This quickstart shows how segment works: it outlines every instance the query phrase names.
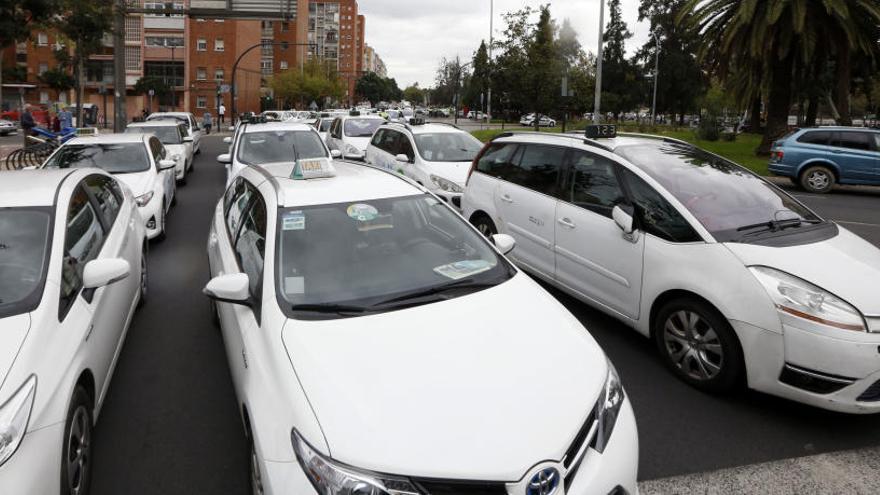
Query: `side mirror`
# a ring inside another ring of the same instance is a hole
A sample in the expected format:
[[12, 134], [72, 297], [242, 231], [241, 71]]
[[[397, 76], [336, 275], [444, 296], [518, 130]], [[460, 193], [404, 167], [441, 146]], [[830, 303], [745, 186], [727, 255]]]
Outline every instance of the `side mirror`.
[[329, 151], [332, 158], [338, 158], [342, 157], [342, 152], [339, 150], [335, 150], [337, 149]]
[[228, 154], [222, 154], [217, 157], [218, 164], [219, 163], [224, 165], [228, 165], [232, 163], [232, 159], [230, 154], [226, 153]]
[[515, 246], [515, 240], [512, 236], [505, 234], [496, 234], [491, 237], [492, 242], [501, 253], [505, 255], [512, 251]]
[[187, 143], [192, 143], [194, 140], [192, 136], [185, 136], [183, 139], [184, 142]]
[[129, 263], [125, 259], [111, 258], [107, 259], [95, 259], [86, 264], [83, 273], [83, 289], [95, 289], [109, 285], [124, 279], [130, 275], [131, 268]]
[[232, 143], [232, 137], [227, 137], [223, 138], [223, 143], [231, 145]]
[[395, 156], [395, 160], [398, 162], [403, 163], [410, 163], [410, 160], [408, 156], [404, 154], [399, 154]]
[[160, 160], [158, 166], [159, 164], [159, 170], [162, 171], [169, 170], [175, 168], [176, 164], [177, 163], [173, 160], [166, 159], [164, 160]]
[[634, 231], [634, 225], [633, 210], [631, 206], [623, 207], [616, 205], [612, 211], [612, 218], [625, 235], [631, 235]]
[[249, 278], [247, 274], [241, 273], [222, 275], [211, 279], [203, 290], [204, 295], [215, 301], [249, 306], [251, 302], [249, 286]]

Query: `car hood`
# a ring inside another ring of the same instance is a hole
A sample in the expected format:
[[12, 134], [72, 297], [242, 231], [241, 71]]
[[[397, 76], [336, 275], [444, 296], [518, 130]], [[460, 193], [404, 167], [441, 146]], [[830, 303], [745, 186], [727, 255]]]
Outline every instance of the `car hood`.
[[1, 388], [28, 333], [31, 323], [30, 313], [25, 313], [0, 319], [0, 357], [0, 388]]
[[153, 186], [152, 181], [152, 174], [148, 172], [141, 172], [137, 173], [117, 174], [113, 176], [130, 188], [135, 197], [141, 196], [151, 190]]
[[521, 273], [502, 285], [463, 297], [384, 314], [321, 322], [289, 320], [283, 331], [283, 340], [296, 373], [321, 426], [332, 457], [340, 462], [379, 472], [420, 477], [496, 481], [517, 481], [537, 462], [561, 458], [595, 404], [607, 374], [606, 356], [583, 326], [550, 295]]
[[866, 240], [839, 226], [839, 235], [821, 242], [787, 247], [772, 247], [746, 244], [728, 243], [727, 247], [746, 265], [763, 265], [789, 273], [831, 292], [845, 300], [867, 315], [880, 315], [880, 300], [877, 296], [877, 282], [880, 278], [880, 251]]
[[365, 153], [368, 146], [369, 146], [371, 139], [370, 137], [356, 138], [350, 137], [346, 137], [345, 140], [346, 143], [351, 145], [358, 149], [361, 153]]
[[430, 173], [451, 181], [464, 188], [473, 163], [468, 161], [466, 162], [427, 162]]

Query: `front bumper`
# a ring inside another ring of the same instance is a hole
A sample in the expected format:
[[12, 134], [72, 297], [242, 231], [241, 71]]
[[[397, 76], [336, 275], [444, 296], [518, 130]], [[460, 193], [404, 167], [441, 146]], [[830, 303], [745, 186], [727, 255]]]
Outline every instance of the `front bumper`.
[[175, 179], [179, 181], [184, 179], [187, 171], [186, 162], [186, 158], [182, 158], [176, 161], [175, 170]]
[[[634, 414], [628, 398], [626, 397], [609, 443], [601, 454], [589, 447], [570, 486], [564, 491], [568, 495], [607, 495], [611, 493], [631, 495], [638, 495], [637, 477], [638, 461], [638, 436]], [[267, 495], [278, 494], [319, 495], [304, 474], [298, 462], [273, 462], [260, 459], [260, 464], [264, 490]], [[522, 495], [523, 491], [520, 483], [507, 484], [507, 494], [512, 495]]]
[[36, 430], [27, 433], [18, 449], [7, 462], [0, 467], [0, 494], [40, 494], [51, 495], [60, 493], [60, 476], [62, 443], [64, 424], [59, 423]]

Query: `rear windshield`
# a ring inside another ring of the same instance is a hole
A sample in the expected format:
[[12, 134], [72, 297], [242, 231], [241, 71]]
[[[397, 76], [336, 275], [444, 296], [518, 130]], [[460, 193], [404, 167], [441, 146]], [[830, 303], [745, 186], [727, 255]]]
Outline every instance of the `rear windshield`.
[[355, 138], [362, 137], [371, 137], [375, 131], [385, 120], [372, 118], [374, 119], [349, 119], [345, 121], [344, 130], [346, 136]]
[[424, 160], [436, 162], [471, 162], [483, 146], [481, 142], [468, 133], [462, 132], [454, 133], [415, 134], [414, 137], [419, 153]]
[[182, 141], [179, 128], [175, 126], [154, 126], [150, 127], [142, 126], [130, 127], [126, 128], [125, 133], [132, 134], [153, 134], [164, 144], [174, 145], [183, 143]]
[[65, 145], [45, 163], [45, 168], [83, 168], [94, 167], [102, 169], [109, 173], [116, 174], [144, 172], [150, 170], [150, 161], [146, 148], [143, 143], [126, 143], [75, 145]]
[[0, 318], [32, 311], [38, 305], [45, 275], [50, 236], [51, 214], [49, 208], [0, 208]]
[[247, 133], [243, 134], [238, 152], [238, 160], [242, 163], [250, 165], [285, 162], [292, 162], [302, 159], [327, 157], [328, 154], [318, 135], [313, 131], [271, 131]]

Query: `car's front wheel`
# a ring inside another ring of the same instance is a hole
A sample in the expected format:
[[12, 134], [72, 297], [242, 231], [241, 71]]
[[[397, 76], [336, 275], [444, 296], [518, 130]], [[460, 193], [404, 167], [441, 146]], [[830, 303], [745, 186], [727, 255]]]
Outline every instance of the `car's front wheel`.
[[479, 214], [473, 218], [472, 223], [477, 230], [486, 237], [489, 238], [498, 233], [498, 231], [494, 223], [487, 215], [483, 214]]
[[836, 178], [832, 170], [825, 166], [817, 165], [808, 168], [800, 175], [800, 185], [809, 192], [818, 194], [822, 194], [830, 192], [835, 184]]
[[252, 490], [251, 489], [253, 495], [263, 495], [264, 489], [261, 470], [260, 469], [259, 460], [257, 455], [252, 433], [248, 431], [248, 444], [250, 452], [249, 458], [250, 462], [250, 467], [249, 471]]
[[72, 397], [66, 420], [63, 443], [63, 450], [61, 470], [61, 494], [66, 495], [86, 495], [90, 492], [92, 457], [92, 405], [88, 394], [83, 387], [77, 386]]
[[684, 381], [698, 388], [712, 392], [727, 392], [740, 384], [744, 368], [741, 349], [737, 338], [727, 319], [709, 304], [694, 298], [681, 298], [669, 302], [660, 309], [654, 321], [654, 335], [656, 344], [665, 363], [672, 371]]
[[138, 307], [142, 307], [146, 302], [148, 293], [147, 250], [147, 244], [145, 243], [142, 254], [140, 264], [140, 285], [139, 289], [140, 293]]

